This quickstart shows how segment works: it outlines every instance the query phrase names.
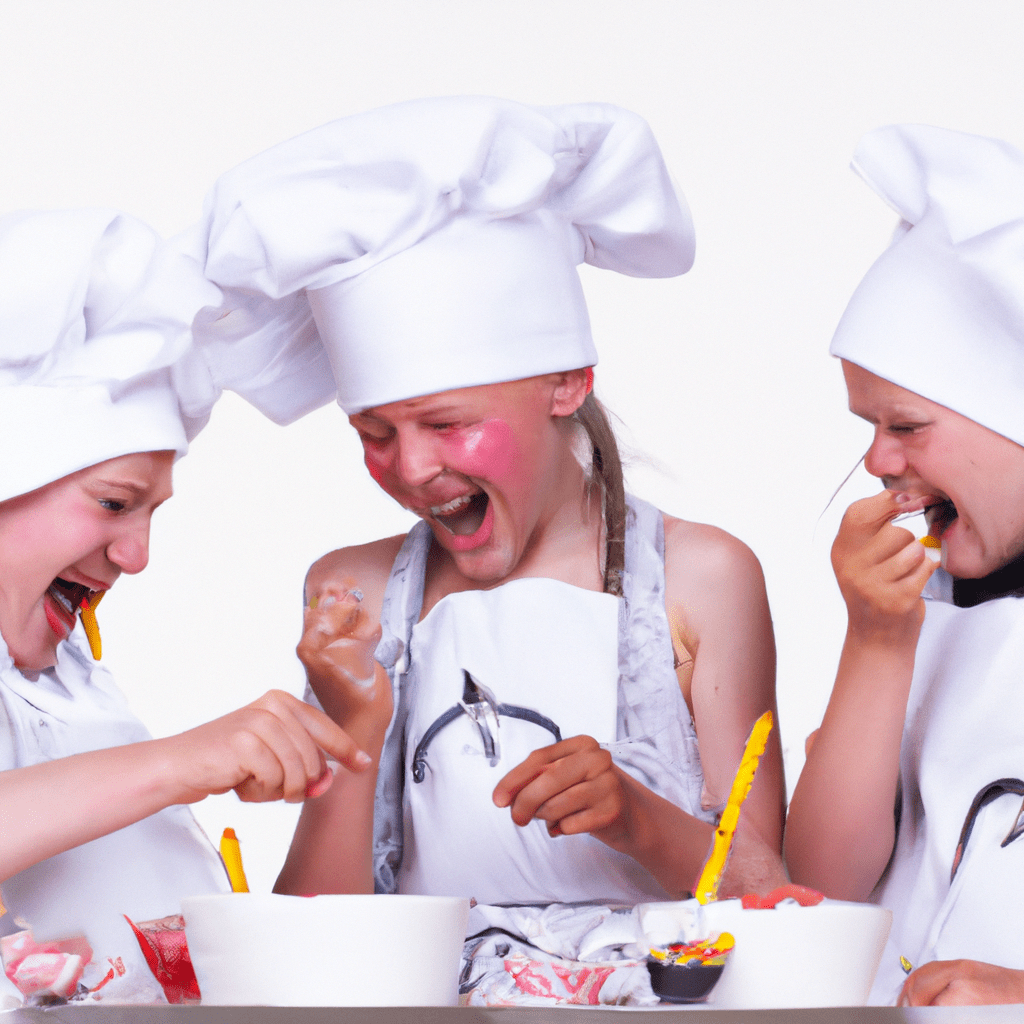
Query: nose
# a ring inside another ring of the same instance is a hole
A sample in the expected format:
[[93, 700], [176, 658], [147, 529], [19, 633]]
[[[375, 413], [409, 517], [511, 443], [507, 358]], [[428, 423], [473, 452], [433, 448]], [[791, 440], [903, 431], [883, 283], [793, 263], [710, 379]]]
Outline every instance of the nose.
[[876, 428], [872, 442], [864, 457], [864, 465], [868, 472], [886, 482], [890, 480], [896, 480], [907, 472], [908, 465], [901, 441], [887, 434], [880, 428]]
[[396, 473], [407, 486], [419, 486], [432, 480], [443, 471], [444, 465], [437, 445], [429, 436], [419, 431], [399, 437], [395, 442], [397, 450], [394, 465]]
[[148, 565], [150, 518], [147, 516], [136, 522], [126, 523], [124, 528], [107, 547], [106, 552], [107, 558], [123, 572], [129, 574], [135, 574], [140, 572]]

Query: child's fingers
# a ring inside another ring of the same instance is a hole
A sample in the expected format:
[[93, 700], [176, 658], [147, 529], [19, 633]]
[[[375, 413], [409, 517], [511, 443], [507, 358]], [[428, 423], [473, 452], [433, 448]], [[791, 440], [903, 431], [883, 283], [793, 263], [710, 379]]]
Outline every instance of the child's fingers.
[[521, 790], [541, 774], [552, 760], [557, 760], [560, 754], [549, 753], [562, 745], [556, 744], [551, 746], [535, 750], [522, 762], [507, 773], [497, 784], [492, 793], [492, 799], [496, 806], [504, 808], [509, 806]]
[[[561, 787], [535, 809], [530, 819], [535, 818], [552, 824], [557, 823], [565, 834], [573, 834], [578, 831], [590, 831], [594, 828], [604, 827], [617, 816], [619, 805], [614, 796], [617, 791], [616, 781], [611, 773], [603, 772], [595, 776], [583, 778], [566, 786]], [[574, 820], [579, 828], [567, 827], [567, 823]], [[579, 825], [585, 818], [587, 827]]]
[[243, 802], [262, 802], [283, 799], [289, 802], [299, 802], [303, 797], [310, 775], [302, 756], [279, 718], [267, 709], [250, 706], [233, 715], [238, 725], [233, 741], [242, 778], [232, 787]]
[[373, 761], [368, 754], [363, 751], [348, 733], [318, 709], [297, 700], [296, 714], [303, 727], [318, 747], [347, 769], [356, 772], [364, 771]]
[[[523, 783], [512, 793], [509, 804], [513, 820], [521, 826], [538, 817], [550, 821], [556, 821], [564, 814], [572, 813], [582, 806], [581, 801], [592, 799], [593, 787], [586, 785], [610, 770], [612, 762], [610, 755], [590, 737], [580, 736], [542, 750], [544, 763], [538, 772], [538, 761], [529, 766], [530, 757], [522, 763], [526, 770]], [[496, 789], [495, 800], [497, 804], [499, 795]]]
[[897, 517], [922, 510], [937, 500], [936, 496], [926, 495], [911, 498], [906, 495], [888, 490], [884, 490], [878, 494], [856, 501], [850, 505], [843, 517], [843, 524], [853, 530], [874, 533]]
[[369, 639], [361, 640], [344, 637], [334, 640], [323, 649], [323, 656], [337, 671], [340, 676], [359, 689], [366, 689], [373, 685], [376, 677], [375, 653], [382, 631], [379, 626]]
[[506, 774], [497, 784], [492, 794], [493, 802], [499, 807], [506, 807], [510, 805], [522, 789], [547, 770], [548, 766], [574, 754], [580, 747], [580, 741], [588, 740], [590, 737], [573, 737], [545, 747], [536, 749], [522, 762]]
[[324, 769], [319, 778], [309, 783], [306, 788], [304, 796], [308, 799], [314, 799], [320, 796], [327, 791], [333, 783], [334, 779], [334, 771], [337, 766], [335, 762], [325, 762]]
[[363, 593], [356, 585], [354, 580], [349, 579], [341, 583], [329, 583], [306, 595], [306, 606], [304, 610], [304, 631], [311, 628], [315, 631], [332, 637], [347, 636], [357, 639], [369, 639], [375, 627], [362, 607]]
[[376, 690], [373, 684], [386, 681], [373, 658], [382, 632], [379, 623], [371, 620], [362, 607], [362, 596], [351, 580], [346, 585], [332, 584], [319, 588], [308, 601], [304, 616], [304, 628], [296, 652], [306, 669], [310, 683], [321, 702], [331, 715], [343, 721], [373, 698]]
[[235, 789], [243, 800], [256, 801], [283, 799], [289, 802], [300, 802], [308, 796], [321, 794], [330, 786], [332, 776], [323, 751], [354, 771], [364, 770], [371, 761], [345, 732], [320, 711], [281, 691], [271, 691], [242, 711], [248, 713], [239, 742], [250, 775]]
[[579, 806], [564, 813], [560, 810], [549, 817], [547, 804], [542, 808], [536, 817], [549, 822], [548, 833], [553, 837], [560, 835], [573, 835], [599, 832], [616, 822], [621, 815], [622, 805], [617, 792], [611, 786], [598, 784], [598, 779], [581, 787], [575, 788], [589, 791], [580, 795]]
[[[264, 740], [282, 759], [287, 758], [288, 764], [294, 766], [293, 774], [303, 774], [301, 789], [305, 790], [306, 783], [321, 776], [326, 761], [317, 743], [304, 723], [304, 717], [316, 721], [305, 714], [305, 709], [316, 711], [287, 692], [272, 689], [249, 705], [249, 709], [257, 709], [267, 712], [271, 718], [258, 733]], [[293, 782], [293, 790], [298, 785]]]

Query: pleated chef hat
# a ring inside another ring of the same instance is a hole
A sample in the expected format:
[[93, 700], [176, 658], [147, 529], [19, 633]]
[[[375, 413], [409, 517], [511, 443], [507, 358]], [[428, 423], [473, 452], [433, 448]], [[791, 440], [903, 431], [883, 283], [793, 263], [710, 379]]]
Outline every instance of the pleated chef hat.
[[221, 303], [219, 293], [190, 262], [166, 248], [150, 228], [131, 217], [104, 208], [16, 213], [0, 218], [0, 448], [0, 501], [27, 492], [78, 470], [123, 454], [170, 449], [183, 454], [191, 438], [208, 419], [209, 405], [191, 394], [182, 366], [190, 348], [192, 319], [199, 307]]
[[[322, 404], [335, 394], [346, 413], [423, 394], [593, 365], [597, 360], [577, 266], [582, 262], [636, 276], [665, 277], [684, 273], [693, 263], [694, 238], [688, 207], [675, 187], [646, 121], [629, 112], [603, 103], [540, 108], [483, 96], [416, 100], [344, 118], [276, 146], [223, 175], [212, 190], [199, 231], [207, 275], [228, 294], [227, 312], [206, 321], [205, 329], [239, 337], [251, 324], [278, 359], [289, 357], [308, 371], [270, 381], [264, 412], [279, 390], [284, 411]], [[275, 334], [293, 331], [286, 356]]]
[[1002, 141], [921, 125], [895, 125], [867, 133], [856, 149], [852, 167], [902, 218], [893, 241], [858, 286], [837, 328], [830, 351], [892, 382], [962, 414], [1020, 444], [1024, 444], [1024, 156]]

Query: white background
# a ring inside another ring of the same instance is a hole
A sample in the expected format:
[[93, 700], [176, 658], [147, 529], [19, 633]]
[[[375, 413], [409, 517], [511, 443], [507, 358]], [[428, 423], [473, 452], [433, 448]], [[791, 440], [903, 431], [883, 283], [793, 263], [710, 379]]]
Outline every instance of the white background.
[[[868, 443], [869, 430], [846, 412], [839, 367], [827, 354], [828, 339], [856, 282], [887, 241], [895, 217], [846, 167], [859, 135], [885, 122], [925, 122], [1024, 143], [1024, 5], [1017, 0], [774, 0], [172, 0], [0, 0], [0, 212], [27, 207], [115, 205], [173, 234], [197, 217], [214, 176], [263, 148], [336, 117], [416, 96], [465, 93], [500, 95], [539, 105], [600, 99], [632, 108], [649, 119], [692, 206], [699, 241], [695, 269], [676, 281], [638, 281], [583, 268], [598, 348], [597, 393], [623, 421], [622, 438], [642, 455], [628, 473], [631, 488], [673, 514], [722, 526], [753, 546], [765, 569], [779, 647], [778, 693], [790, 788], [800, 768], [804, 735], [818, 723], [830, 686], [844, 627], [843, 609], [827, 560], [841, 509], [875, 487], [862, 470], [821, 513]], [[282, 430], [229, 395], [176, 473], [177, 497], [156, 515], [150, 569], [120, 582], [100, 613], [107, 660], [141, 716], [156, 734], [175, 732], [246, 703], [273, 685], [299, 692], [303, 681], [295, 657], [303, 573], [313, 558], [334, 547], [406, 530], [411, 519], [374, 487], [362, 466], [354, 434], [334, 405]], [[289, 841], [295, 808], [242, 806], [231, 794], [197, 805], [197, 814], [215, 839], [226, 824], [239, 831], [252, 888], [269, 889]]]

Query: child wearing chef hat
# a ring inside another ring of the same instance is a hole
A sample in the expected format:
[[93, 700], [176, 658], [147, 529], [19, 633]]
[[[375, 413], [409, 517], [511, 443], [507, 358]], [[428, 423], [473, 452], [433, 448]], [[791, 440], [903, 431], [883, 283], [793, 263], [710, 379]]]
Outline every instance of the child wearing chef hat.
[[[774, 647], [761, 569], [747, 547], [716, 528], [677, 520], [624, 493], [614, 436], [591, 388], [597, 356], [577, 267], [581, 262], [639, 277], [668, 277], [690, 269], [694, 243], [690, 216], [644, 120], [603, 103], [534, 108], [509, 101], [464, 97], [413, 101], [336, 121], [263, 153], [222, 177], [211, 194], [203, 229], [207, 275], [241, 302], [280, 303], [286, 320], [304, 302], [317, 326], [305, 354], [327, 352], [342, 407], [362, 441], [366, 466], [378, 485], [422, 520], [407, 535], [331, 552], [309, 569], [301, 653], [315, 697], [375, 759], [375, 772], [346, 779], [335, 795], [306, 805], [279, 885], [283, 891], [377, 891], [472, 896], [482, 903], [611, 902], [676, 898], [693, 888], [752, 723], [774, 703]], [[732, 889], [768, 888], [781, 877], [782, 767], [776, 739], [744, 811], [747, 834], [734, 861]]]
[[[793, 877], [840, 899], [872, 899], [894, 910], [893, 928], [871, 998], [876, 1002], [933, 1003], [1024, 1002], [1024, 947], [1012, 908], [1024, 894], [1024, 843], [1019, 842], [1024, 769], [1024, 404], [1024, 156], [1003, 142], [922, 125], [879, 128], [860, 141], [853, 167], [902, 218], [895, 238], [859, 285], [837, 329], [830, 351], [842, 360], [852, 410], [875, 428], [864, 465], [887, 489], [850, 507], [833, 548], [833, 563], [849, 612], [848, 632], [830, 703], [793, 797], [787, 828], [787, 861]], [[893, 523], [898, 515], [924, 510], [939, 568], [909, 532]]]
[[187, 261], [164, 246], [146, 225], [116, 212], [97, 209], [13, 214], [0, 219], [0, 535], [0, 879], [6, 914], [0, 917], [0, 936], [31, 927], [35, 943], [74, 939], [60, 978], [40, 979], [44, 962], [29, 964], [20, 953], [4, 965], [24, 993], [59, 982], [52, 995], [120, 1001], [163, 999], [123, 915], [142, 921], [179, 913], [181, 896], [227, 890], [224, 868], [185, 804], [234, 788], [244, 800], [300, 799], [330, 784], [323, 751], [358, 770], [369, 761], [327, 716], [284, 693], [270, 693], [240, 711], [180, 735], [152, 741], [103, 666], [95, 607], [122, 573], [138, 573], [147, 563], [151, 515], [171, 493], [172, 464], [206, 420], [221, 383], [191, 343], [190, 324], [198, 308], [219, 303], [219, 293]]

